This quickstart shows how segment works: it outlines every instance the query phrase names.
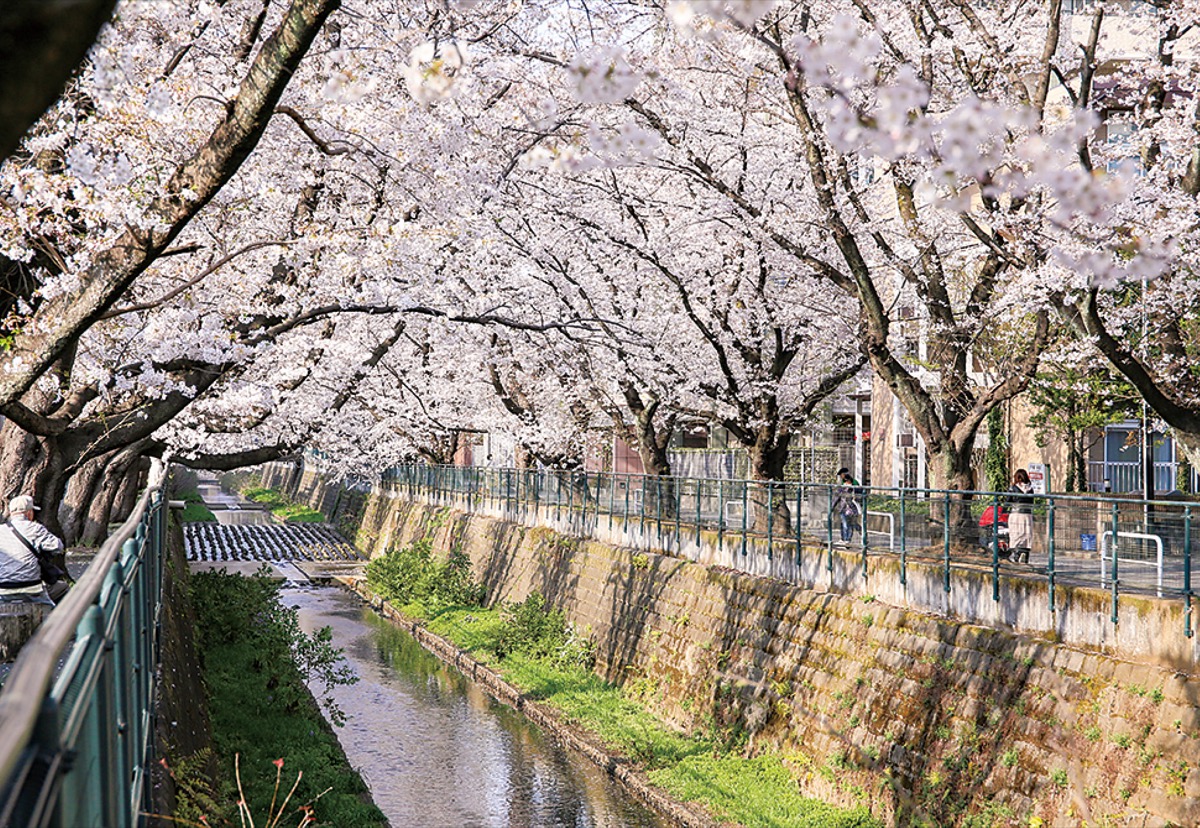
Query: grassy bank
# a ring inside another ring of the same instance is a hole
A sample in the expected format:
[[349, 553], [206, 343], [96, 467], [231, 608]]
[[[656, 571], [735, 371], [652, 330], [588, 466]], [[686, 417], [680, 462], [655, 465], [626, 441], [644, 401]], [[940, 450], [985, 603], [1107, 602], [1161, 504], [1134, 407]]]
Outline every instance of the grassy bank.
[[176, 470], [172, 475], [170, 497], [176, 500], [183, 500], [187, 504], [181, 515], [182, 522], [217, 522], [217, 518], [204, 502], [198, 491], [198, 479], [195, 472], [188, 470]]
[[[382, 813], [366, 798], [366, 786], [351, 767], [306, 686], [305, 676], [327, 686], [351, 680], [340, 665], [340, 653], [331, 646], [328, 629], [306, 636], [298, 627], [295, 611], [279, 605], [277, 582], [212, 571], [192, 575], [192, 599], [197, 611], [197, 642], [203, 657], [203, 676], [208, 692], [214, 747], [225, 774], [181, 814], [196, 823], [203, 814], [209, 825], [249, 825], [239, 819], [237, 803], [244, 800], [256, 825], [292, 826], [314, 824], [354, 828], [375, 828], [386, 824]], [[277, 823], [267, 816], [274, 801], [276, 812], [299, 772], [303, 775]], [[236, 756], [240, 768], [241, 790], [234, 772]], [[316, 823], [304, 823], [307, 807]]]
[[321, 523], [326, 522], [326, 517], [320, 512], [312, 509], [306, 505], [293, 502], [275, 489], [252, 485], [242, 490], [241, 494], [251, 500], [263, 504], [278, 518], [287, 522], [308, 522]]
[[469, 561], [462, 554], [452, 554], [448, 561], [436, 561], [426, 540], [373, 560], [367, 567], [368, 584], [409, 616], [424, 619], [432, 632], [449, 639], [498, 671], [528, 696], [557, 709], [569, 721], [594, 733], [610, 750], [638, 761], [652, 781], [678, 798], [704, 803], [718, 818], [752, 828], [776, 828], [783, 825], [805, 828], [875, 828], [880, 825], [864, 808], [845, 810], [802, 796], [782, 757], [774, 755], [744, 756], [741, 734], [717, 731], [681, 734], [656, 719], [636, 696], [604, 681], [592, 672], [592, 646], [588, 638], [565, 623], [563, 615], [534, 594], [521, 603], [488, 610], [478, 606], [483, 594], [471, 577]]

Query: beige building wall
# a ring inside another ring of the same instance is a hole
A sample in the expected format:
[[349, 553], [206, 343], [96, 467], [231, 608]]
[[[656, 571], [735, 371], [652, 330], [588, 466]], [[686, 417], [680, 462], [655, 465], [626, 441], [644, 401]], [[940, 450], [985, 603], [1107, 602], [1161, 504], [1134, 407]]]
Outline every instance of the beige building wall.
[[1049, 466], [1049, 486], [1051, 491], [1063, 491], [1065, 485], [1068, 453], [1065, 441], [1054, 435], [1046, 435], [1045, 445], [1038, 445], [1038, 433], [1029, 423], [1037, 409], [1030, 403], [1026, 395], [1020, 395], [1009, 402], [1006, 417], [1009, 446], [1009, 466], [1011, 471], [1021, 468], [1028, 468], [1029, 463], [1043, 463]]
[[893, 480], [893, 464], [896, 451], [896, 439], [894, 431], [894, 419], [893, 406], [896, 402], [888, 386], [877, 376], [873, 376], [871, 390], [871, 484], [876, 487], [891, 487]]

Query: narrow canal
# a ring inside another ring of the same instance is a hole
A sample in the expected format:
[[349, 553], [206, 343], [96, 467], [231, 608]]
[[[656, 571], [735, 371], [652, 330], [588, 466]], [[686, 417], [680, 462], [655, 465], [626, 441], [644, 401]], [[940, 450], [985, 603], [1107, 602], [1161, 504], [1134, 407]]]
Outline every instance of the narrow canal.
[[336, 689], [334, 695], [348, 720], [337, 732], [351, 764], [358, 769], [393, 828], [548, 828], [555, 825], [576, 828], [664, 828], [671, 823], [641, 805], [593, 764], [558, 745], [551, 737], [422, 649], [412, 637], [380, 617], [357, 597], [337, 588], [284, 589], [282, 601], [298, 608], [301, 625], [308, 633], [327, 625], [360, 681]]

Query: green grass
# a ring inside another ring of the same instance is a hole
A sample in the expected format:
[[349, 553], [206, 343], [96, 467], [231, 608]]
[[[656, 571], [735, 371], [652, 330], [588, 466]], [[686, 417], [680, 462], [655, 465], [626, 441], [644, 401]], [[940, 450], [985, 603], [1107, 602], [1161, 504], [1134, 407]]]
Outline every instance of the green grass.
[[290, 810], [311, 803], [320, 824], [351, 828], [374, 828], [386, 824], [382, 813], [364, 797], [366, 786], [348, 763], [303, 682], [289, 649], [289, 611], [277, 606], [277, 585], [258, 579], [220, 573], [198, 573], [192, 577], [193, 595], [198, 617], [197, 642], [201, 653], [215, 748], [223, 775], [216, 787], [220, 811], [209, 815], [210, 825], [237, 824], [234, 805], [239, 797], [234, 774], [235, 756], [239, 756], [243, 789], [257, 824], [265, 824], [276, 778], [276, 760], [283, 759], [281, 784], [290, 787], [298, 772], [304, 773], [282, 825], [293, 825], [299, 820]]
[[749, 828], [782, 828], [793, 826], [812, 828], [874, 828], [880, 824], [865, 808], [843, 809], [801, 795], [781, 757], [768, 755], [748, 759], [736, 756], [695, 755], [684, 759], [672, 767], [650, 771], [649, 778], [677, 798], [705, 802], [720, 819], [732, 820]]
[[178, 493], [176, 497], [186, 502], [186, 506], [182, 513], [182, 522], [217, 522], [217, 518], [213, 513], [204, 503], [197, 491], [192, 490]]
[[266, 505], [273, 515], [287, 522], [303, 522], [322, 523], [326, 522], [326, 518], [321, 512], [314, 510], [303, 504], [294, 503], [287, 499], [277, 490], [263, 487], [250, 487], [242, 491], [243, 495], [253, 501]]

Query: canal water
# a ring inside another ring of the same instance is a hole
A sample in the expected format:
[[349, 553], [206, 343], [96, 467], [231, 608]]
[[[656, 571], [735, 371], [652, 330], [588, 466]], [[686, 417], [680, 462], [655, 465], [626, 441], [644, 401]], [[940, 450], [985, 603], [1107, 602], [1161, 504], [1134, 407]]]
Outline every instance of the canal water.
[[641, 805], [593, 764], [564, 748], [514, 710], [496, 702], [464, 676], [425, 651], [410, 635], [386, 621], [353, 595], [335, 587], [285, 589], [281, 597], [287, 605], [298, 607], [301, 625], [308, 633], [327, 625], [332, 628], [334, 645], [341, 648], [360, 681], [337, 688], [333, 694], [348, 721], [337, 733], [351, 764], [360, 772], [373, 797], [394, 828], [551, 828], [664, 828], [671, 823]]

